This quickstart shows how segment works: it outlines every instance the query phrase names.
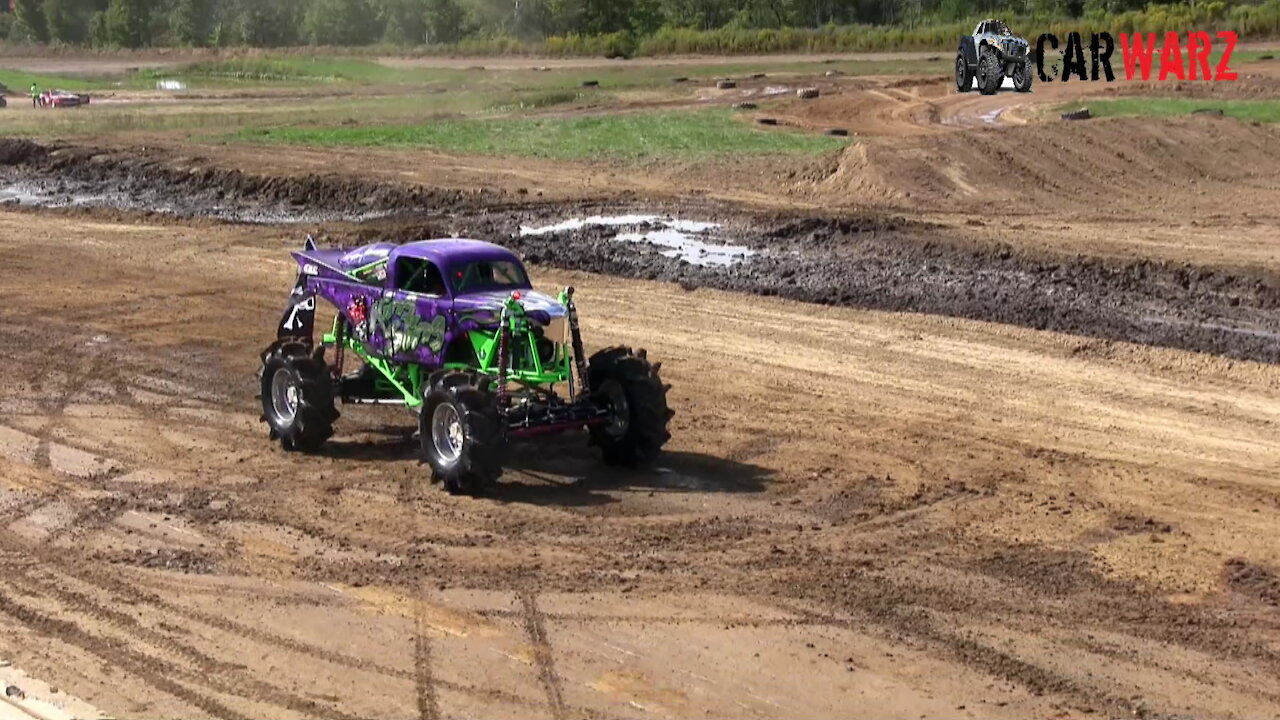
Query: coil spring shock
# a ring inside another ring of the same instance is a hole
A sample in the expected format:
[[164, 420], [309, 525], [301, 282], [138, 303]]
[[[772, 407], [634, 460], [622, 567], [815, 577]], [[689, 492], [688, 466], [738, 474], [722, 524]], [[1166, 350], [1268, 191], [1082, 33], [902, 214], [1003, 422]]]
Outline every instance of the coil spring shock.
[[576, 369], [580, 386], [575, 394], [580, 397], [589, 394], [587, 368], [576, 308], [573, 298], [574, 289], [571, 285], [565, 288], [566, 302], [566, 309], [571, 337], [571, 345]]
[[336, 381], [341, 379], [343, 373], [345, 346], [345, 333], [347, 324], [344, 318], [339, 317], [335, 333], [335, 359], [332, 374], [334, 380]]
[[[496, 393], [499, 412], [504, 413], [506, 409], [507, 391], [507, 380], [509, 361], [509, 348], [510, 334], [508, 305], [505, 303], [499, 318], [498, 356], [498, 385]], [[509, 299], [508, 304], [515, 301]]]

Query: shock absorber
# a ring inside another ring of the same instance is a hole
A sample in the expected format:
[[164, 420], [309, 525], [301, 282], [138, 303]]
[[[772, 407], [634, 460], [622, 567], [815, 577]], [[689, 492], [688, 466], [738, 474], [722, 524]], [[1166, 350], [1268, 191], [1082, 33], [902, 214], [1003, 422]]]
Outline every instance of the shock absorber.
[[335, 359], [332, 374], [335, 381], [341, 381], [343, 373], [345, 344], [345, 333], [347, 324], [345, 319], [340, 314], [335, 321]]
[[519, 294], [514, 292], [512, 297], [505, 301], [499, 317], [498, 358], [497, 401], [499, 412], [505, 412], [507, 396], [507, 380], [510, 361], [510, 329], [512, 309], [518, 301]]
[[570, 332], [572, 349], [576, 371], [580, 386], [577, 391], [577, 396], [584, 396], [589, 393], [587, 368], [576, 308], [576, 305], [573, 300], [574, 290], [573, 286], [567, 286], [564, 292], [566, 299], [565, 304]]

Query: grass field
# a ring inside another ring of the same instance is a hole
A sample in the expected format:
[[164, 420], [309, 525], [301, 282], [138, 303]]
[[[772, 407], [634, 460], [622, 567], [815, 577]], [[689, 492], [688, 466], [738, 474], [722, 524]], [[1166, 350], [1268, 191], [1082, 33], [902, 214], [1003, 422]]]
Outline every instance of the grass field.
[[1127, 116], [1143, 116], [1164, 117], [1188, 115], [1198, 110], [1221, 110], [1225, 115], [1245, 120], [1271, 123], [1280, 121], [1280, 100], [1218, 100], [1208, 99], [1135, 97], [1127, 98], [1096, 100], [1084, 104], [1075, 103], [1061, 107], [1062, 112], [1087, 107], [1094, 117]]
[[293, 127], [245, 129], [224, 138], [233, 141], [318, 146], [373, 147], [415, 147], [474, 154], [523, 156], [573, 160], [605, 157], [634, 160], [668, 156], [701, 157], [718, 154], [741, 154], [756, 155], [822, 152], [843, 146], [848, 142], [838, 138], [756, 129], [735, 119], [728, 110], [688, 111], [536, 118], [465, 119], [403, 125], [314, 128]]

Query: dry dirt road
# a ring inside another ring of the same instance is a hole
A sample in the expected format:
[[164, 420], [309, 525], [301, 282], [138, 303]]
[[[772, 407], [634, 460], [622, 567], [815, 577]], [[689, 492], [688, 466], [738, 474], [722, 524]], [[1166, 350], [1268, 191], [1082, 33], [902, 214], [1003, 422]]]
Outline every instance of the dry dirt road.
[[325, 455], [288, 455], [265, 440], [252, 376], [291, 280], [292, 231], [75, 214], [1, 212], [0, 379], [0, 656], [117, 717], [979, 717], [1276, 717], [1280, 706], [1280, 482], [1280, 368], [945, 318], [839, 309], [534, 268], [538, 285], [576, 285], [589, 345], [630, 343], [662, 359], [676, 414], [669, 452], [651, 472], [607, 471], [577, 437], [522, 451], [491, 499], [452, 498], [425, 481], [407, 413], [349, 407]]

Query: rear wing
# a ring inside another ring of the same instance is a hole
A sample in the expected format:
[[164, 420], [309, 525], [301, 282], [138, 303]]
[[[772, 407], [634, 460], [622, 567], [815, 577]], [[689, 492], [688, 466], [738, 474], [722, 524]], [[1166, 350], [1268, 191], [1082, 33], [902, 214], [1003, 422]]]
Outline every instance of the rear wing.
[[299, 273], [285, 309], [277, 328], [277, 340], [299, 342], [309, 346], [313, 345], [316, 299], [315, 292], [309, 287], [308, 276], [318, 274], [318, 266], [310, 261], [305, 254], [317, 250], [314, 238], [308, 233], [302, 253], [292, 253], [299, 262]]

